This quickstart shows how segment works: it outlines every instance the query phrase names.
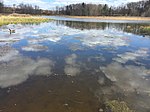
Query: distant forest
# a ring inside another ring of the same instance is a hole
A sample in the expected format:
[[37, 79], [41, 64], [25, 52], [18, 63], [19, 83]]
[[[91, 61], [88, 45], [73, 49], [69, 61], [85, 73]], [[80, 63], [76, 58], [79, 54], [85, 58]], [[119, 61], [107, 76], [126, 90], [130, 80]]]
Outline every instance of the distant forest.
[[128, 4], [122, 5], [117, 7], [109, 6], [106, 4], [87, 4], [85, 3], [73, 4], [62, 7], [56, 7], [56, 10], [43, 10], [38, 7], [40, 6], [35, 6], [28, 4], [24, 4], [22, 3], [16, 6], [15, 4], [11, 7], [9, 7], [5, 6], [2, 0], [0, 0], [0, 13], [8, 14], [11, 13], [29, 14], [35, 14], [42, 15], [40, 14], [49, 15], [53, 15], [51, 14], [58, 15], [64, 15], [81, 16], [137, 16], [150, 17], [150, 0], [146, 0], [137, 2], [126, 3]]
[[150, 0], [144, 0], [146, 1], [133, 2], [120, 6], [116, 7], [110, 6], [110, 7], [106, 4], [97, 4], [99, 5], [93, 4], [85, 4], [87, 3], [74, 4], [68, 5], [64, 7], [57, 7], [56, 9], [56, 13], [59, 14], [65, 15], [82, 16], [141, 16], [150, 17]]
[[5, 6], [2, 0], [0, 0], [0, 13], [7, 14], [15, 13], [24, 14], [40, 15], [51, 15], [52, 13], [52, 11], [48, 10], [43, 10], [38, 7], [40, 6], [28, 4], [24, 4], [22, 3], [18, 5], [14, 4], [13, 5], [12, 7]]

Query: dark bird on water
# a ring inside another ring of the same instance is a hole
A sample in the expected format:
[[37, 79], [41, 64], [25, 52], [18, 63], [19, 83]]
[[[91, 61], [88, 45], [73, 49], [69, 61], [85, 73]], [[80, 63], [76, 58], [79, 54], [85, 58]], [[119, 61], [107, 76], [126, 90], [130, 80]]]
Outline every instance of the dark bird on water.
[[15, 30], [9, 29], [10, 33], [10, 34], [15, 33]]

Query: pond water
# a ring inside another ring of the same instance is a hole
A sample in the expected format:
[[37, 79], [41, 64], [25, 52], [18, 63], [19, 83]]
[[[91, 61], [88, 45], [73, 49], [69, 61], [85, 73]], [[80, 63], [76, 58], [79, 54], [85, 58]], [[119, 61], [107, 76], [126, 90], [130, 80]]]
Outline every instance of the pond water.
[[[93, 112], [106, 111], [106, 102], [117, 100], [126, 102], [130, 109], [134, 110], [137, 112], [150, 112], [150, 39], [150, 35], [140, 32], [139, 27], [141, 26], [150, 25], [150, 23], [122, 22], [115, 23], [110, 21], [101, 21], [95, 22], [80, 20], [76, 21], [65, 19], [59, 19], [46, 23], [36, 24], [13, 25], [13, 24], [0, 27], [0, 112]], [[8, 28], [15, 29], [15, 33], [9, 34]], [[128, 27], [133, 27], [129, 31]]]

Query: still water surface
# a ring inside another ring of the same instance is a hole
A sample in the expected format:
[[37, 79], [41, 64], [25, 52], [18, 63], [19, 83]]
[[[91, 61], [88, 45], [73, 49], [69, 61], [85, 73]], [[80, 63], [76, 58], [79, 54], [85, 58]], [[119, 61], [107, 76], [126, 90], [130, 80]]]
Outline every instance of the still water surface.
[[[94, 22], [80, 21], [72, 21], [65, 19], [59, 19], [46, 23], [37, 24], [13, 25], [8, 25], [0, 27], [0, 112], [97, 112], [102, 108], [105, 112], [106, 107], [105, 102], [114, 100], [125, 101], [129, 107], [137, 112], [150, 112], [150, 39], [150, 35], [140, 33], [138, 28], [141, 26], [150, 25], [150, 23], [131, 23], [126, 22], [120, 23], [98, 21]], [[15, 29], [15, 33], [10, 35], [8, 29]], [[132, 25], [132, 31], [126, 28]]]

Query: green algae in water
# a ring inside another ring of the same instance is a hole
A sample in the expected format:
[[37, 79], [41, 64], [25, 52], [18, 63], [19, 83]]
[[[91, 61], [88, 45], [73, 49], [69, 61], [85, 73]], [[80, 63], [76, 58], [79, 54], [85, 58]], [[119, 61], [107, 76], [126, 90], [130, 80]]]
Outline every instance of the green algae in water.
[[120, 102], [116, 100], [112, 100], [114, 101], [108, 101], [106, 104], [107, 108], [109, 109], [113, 112], [136, 112], [132, 110], [129, 110], [131, 109], [127, 106], [126, 102], [122, 101]]

